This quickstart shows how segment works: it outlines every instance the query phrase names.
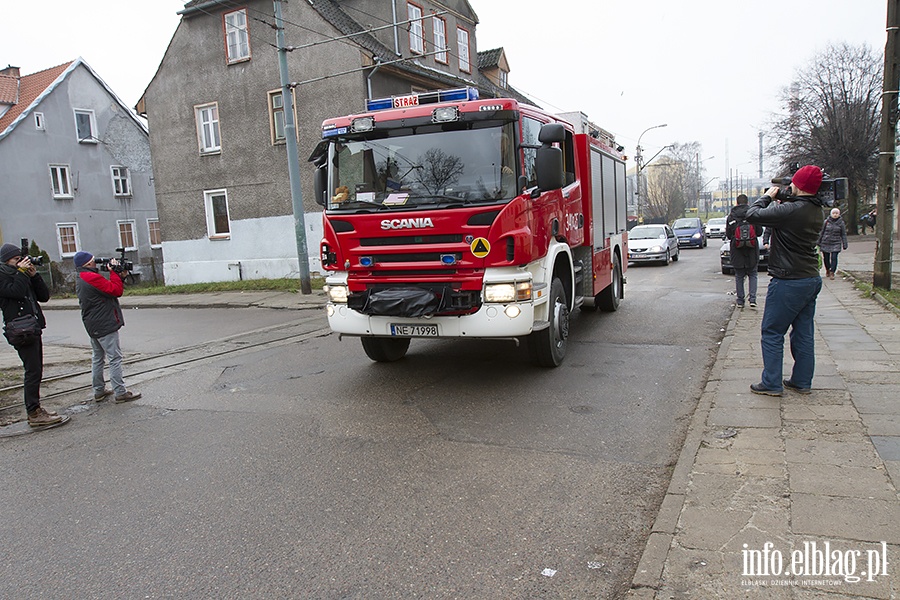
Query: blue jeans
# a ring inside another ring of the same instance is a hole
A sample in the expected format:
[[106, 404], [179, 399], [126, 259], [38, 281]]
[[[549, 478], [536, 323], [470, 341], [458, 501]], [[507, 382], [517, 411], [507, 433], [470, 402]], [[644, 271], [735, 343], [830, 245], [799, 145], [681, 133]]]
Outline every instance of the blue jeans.
[[744, 269], [734, 268], [735, 277], [737, 302], [737, 306], [743, 306], [745, 302], [744, 279], [747, 278], [749, 282], [749, 301], [755, 304], [757, 297], [758, 277], [757, 266], [750, 269]]
[[124, 395], [127, 391], [124, 383], [122, 371], [122, 362], [123, 356], [120, 349], [119, 338], [119, 332], [116, 331], [100, 338], [91, 338], [92, 352], [92, 386], [95, 394], [102, 393], [105, 388], [104, 375], [104, 363], [108, 358], [109, 366], [110, 383], [117, 397]]
[[833, 252], [826, 252], [822, 251], [823, 258], [823, 262], [827, 272], [835, 273], [837, 268], [839, 251]]
[[782, 390], [784, 338], [790, 328], [790, 348], [794, 363], [790, 379], [795, 386], [802, 388], [811, 388], [815, 365], [814, 334], [814, 320], [816, 299], [822, 287], [822, 277], [814, 277], [794, 280], [771, 278], [768, 288], [764, 313], [761, 325], [761, 341], [763, 361], [762, 385], [769, 390]]

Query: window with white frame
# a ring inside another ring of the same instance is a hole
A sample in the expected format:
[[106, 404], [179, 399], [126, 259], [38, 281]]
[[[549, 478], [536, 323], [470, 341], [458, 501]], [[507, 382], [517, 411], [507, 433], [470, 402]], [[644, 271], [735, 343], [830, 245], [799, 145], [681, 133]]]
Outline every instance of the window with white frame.
[[226, 190], [225, 189], [215, 190], [204, 191], [204, 198], [208, 230], [208, 234], [210, 238], [226, 238], [230, 237], [230, 222]]
[[501, 88], [506, 88], [508, 84], [508, 73], [501, 69], [499, 72], [499, 84]]
[[160, 247], [162, 243], [160, 222], [158, 218], [151, 218], [147, 220], [149, 241], [152, 248]]
[[76, 223], [58, 223], [56, 226], [57, 232], [58, 248], [62, 257], [68, 257], [73, 256], [78, 251], [79, 245], [78, 227]]
[[137, 250], [137, 244], [135, 234], [135, 220], [117, 220], [117, 226], [119, 238], [119, 246], [127, 250]]
[[202, 154], [216, 153], [221, 151], [221, 144], [217, 103], [210, 103], [212, 104], [199, 105], [195, 107], [199, 146]]
[[285, 141], [285, 125], [284, 102], [283, 94], [281, 90], [268, 92], [268, 97], [270, 120], [270, 131], [273, 144]]
[[424, 34], [422, 18], [423, 12], [421, 7], [408, 2], [408, 18], [410, 22], [408, 24], [410, 50], [415, 53], [424, 54]]
[[446, 34], [446, 23], [442, 17], [432, 17], [433, 25], [434, 45], [437, 52], [435, 55], [435, 60], [448, 65], [447, 41]]
[[121, 166], [112, 166], [111, 168], [114, 197], [129, 197], [132, 195], [132, 191], [130, 177], [130, 173], [127, 167]]
[[246, 9], [242, 9], [231, 12], [225, 13], [223, 17], [224, 21], [225, 37], [227, 61], [229, 64], [249, 59], [250, 57], [250, 48], [247, 15]]
[[35, 112], [34, 115], [35, 128], [38, 130], [45, 130], [44, 114], [41, 112]]
[[90, 143], [96, 143], [98, 140], [96, 136], [96, 124], [93, 110], [83, 109], [74, 109], [77, 138], [79, 142]]
[[468, 31], [462, 28], [457, 28], [457, 34], [459, 65], [460, 70], [466, 72], [471, 72], [469, 46], [469, 35]]
[[68, 165], [49, 165], [51, 182], [52, 192], [54, 198], [73, 198], [72, 191], [70, 182], [69, 169]]

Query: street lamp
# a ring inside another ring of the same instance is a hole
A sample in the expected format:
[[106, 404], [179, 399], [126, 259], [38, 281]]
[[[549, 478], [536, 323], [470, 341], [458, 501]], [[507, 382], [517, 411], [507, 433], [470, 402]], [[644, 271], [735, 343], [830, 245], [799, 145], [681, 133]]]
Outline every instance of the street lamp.
[[[708, 185], [713, 181], [720, 178], [717, 176], [711, 178], [707, 181], [701, 186], [701, 192], [705, 190]], [[709, 217], [709, 213], [710, 203], [712, 202], [712, 198], [708, 198], [705, 203], [706, 213], [705, 217], [708, 219]]]
[[638, 218], [639, 222], [643, 221], [641, 198], [641, 187], [642, 181], [641, 177], [642, 165], [642, 149], [640, 144], [642, 136], [650, 130], [667, 126], [667, 124], [662, 124], [646, 128], [639, 136], [635, 150], [636, 174], [637, 177], [635, 189], [636, 202], [638, 213]]

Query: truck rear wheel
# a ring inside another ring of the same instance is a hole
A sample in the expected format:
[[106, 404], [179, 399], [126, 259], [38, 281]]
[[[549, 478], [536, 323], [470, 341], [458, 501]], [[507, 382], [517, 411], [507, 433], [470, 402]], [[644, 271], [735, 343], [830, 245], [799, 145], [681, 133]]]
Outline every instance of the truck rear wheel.
[[396, 361], [404, 357], [410, 344], [410, 338], [363, 337], [361, 337], [361, 342], [365, 352], [370, 359], [377, 362], [391, 362]]
[[612, 280], [610, 284], [596, 296], [595, 302], [602, 311], [609, 312], [616, 311], [619, 306], [620, 299], [623, 295], [623, 289], [621, 265], [620, 260], [616, 259], [612, 274]]
[[560, 366], [566, 354], [569, 323], [569, 310], [563, 286], [559, 278], [554, 277], [551, 284], [549, 300], [550, 304], [549, 327], [542, 330], [533, 332], [529, 337], [529, 345], [533, 359], [537, 365], [550, 368]]

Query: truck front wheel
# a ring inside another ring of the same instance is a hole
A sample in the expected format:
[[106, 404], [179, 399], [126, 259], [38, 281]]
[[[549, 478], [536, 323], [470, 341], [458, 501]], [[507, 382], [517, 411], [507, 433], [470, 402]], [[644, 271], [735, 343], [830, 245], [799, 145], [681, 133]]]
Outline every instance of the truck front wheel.
[[529, 344], [532, 356], [537, 365], [544, 367], [556, 367], [561, 364], [566, 354], [569, 323], [569, 311], [564, 289], [560, 280], [555, 276], [551, 283], [549, 300], [550, 306], [549, 327], [532, 333], [529, 337]]
[[361, 337], [361, 342], [365, 352], [370, 359], [377, 362], [394, 362], [404, 357], [410, 344], [410, 338], [363, 337]]

